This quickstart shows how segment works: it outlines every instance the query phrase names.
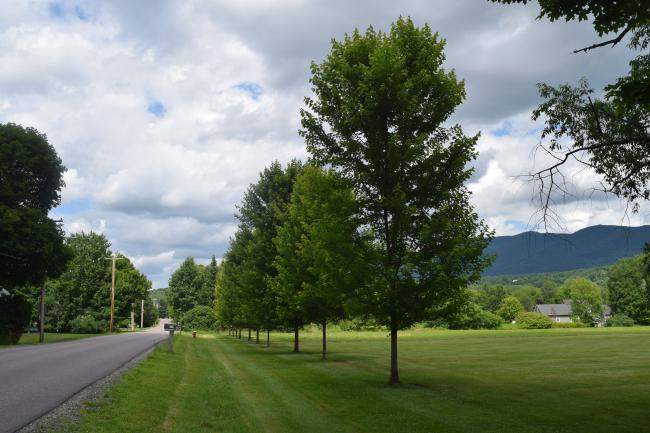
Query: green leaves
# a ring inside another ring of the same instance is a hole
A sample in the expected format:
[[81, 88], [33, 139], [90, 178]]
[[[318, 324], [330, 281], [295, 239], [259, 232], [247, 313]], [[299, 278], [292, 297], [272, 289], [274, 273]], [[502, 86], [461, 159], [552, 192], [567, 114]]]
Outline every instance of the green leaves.
[[30, 208], [37, 209], [45, 213], [60, 204], [60, 190], [64, 186], [63, 175], [65, 169], [53, 146], [49, 144], [45, 135], [30, 127], [26, 128], [15, 124], [10, 123], [0, 125], [0, 203], [6, 206], [14, 208]]
[[[650, 7], [645, 0], [625, 0], [611, 1], [589, 0], [575, 0], [571, 1], [561, 0], [539, 0], [540, 11], [539, 18], [546, 17], [553, 21], [563, 19], [567, 21], [574, 20], [583, 21], [592, 20], [595, 29], [600, 36], [623, 29], [630, 24], [636, 24], [650, 21]], [[532, 0], [490, 0], [490, 1], [509, 4], [514, 3], [532, 3]]]
[[321, 323], [341, 318], [345, 301], [362, 282], [365, 277], [361, 261], [365, 240], [358, 232], [358, 206], [353, 192], [346, 183], [332, 172], [308, 165], [296, 181], [286, 215], [275, 239], [277, 254], [274, 265], [277, 270], [277, 276], [274, 281], [279, 299], [278, 305], [280, 314], [290, 323]]
[[611, 268], [609, 277], [607, 281], [608, 300], [613, 312], [624, 314], [632, 318], [636, 322], [642, 324], [650, 324], [650, 300], [648, 296], [648, 288], [644, 273], [644, 260], [647, 255], [640, 255], [635, 257], [626, 259], [622, 259], [617, 262]]
[[218, 279], [216, 308], [220, 323], [224, 326], [251, 326], [268, 329], [274, 329], [278, 324], [277, 291], [274, 286], [274, 279], [278, 272], [273, 265], [277, 252], [274, 240], [285, 216], [295, 180], [302, 170], [302, 163], [294, 159], [284, 169], [279, 162], [274, 162], [260, 174], [259, 181], [250, 186], [244, 197], [237, 216], [240, 221], [240, 225], [225, 257]]
[[196, 264], [192, 257], [187, 257], [182, 264], [172, 275], [169, 281], [169, 286], [167, 292], [167, 301], [169, 302], [170, 314], [175, 320], [180, 320], [185, 313], [197, 306], [206, 306], [212, 308], [214, 303], [215, 289], [218, 268], [214, 259], [206, 266]]
[[475, 148], [477, 137], [466, 137], [459, 126], [448, 128], [442, 126], [465, 97], [464, 83], [442, 67], [444, 60], [444, 42], [426, 26], [418, 29], [410, 19], [399, 18], [387, 34], [370, 28], [363, 34], [357, 31], [340, 41], [333, 41], [330, 53], [321, 64], [313, 64], [311, 81], [314, 98], [306, 98], [306, 107], [302, 112], [302, 134], [314, 162], [331, 167], [352, 186], [360, 206], [358, 224], [373, 233], [376, 262], [367, 265], [375, 271], [369, 284], [358, 288], [359, 302], [383, 324], [396, 323], [403, 328], [427, 317], [434, 308], [459, 295], [463, 287], [476, 279], [487, 262], [481, 254], [491, 235], [472, 210], [468, 200], [469, 193], [463, 185], [472, 173], [469, 165], [476, 154]]
[[592, 282], [584, 278], [568, 279], [564, 284], [563, 290], [568, 293], [571, 301], [571, 312], [573, 317], [583, 323], [590, 325], [594, 324], [602, 318], [603, 312], [603, 303], [601, 290], [599, 286]]
[[[576, 87], [566, 84], [555, 87], [545, 84], [539, 84], [540, 95], [546, 100], [533, 112], [533, 119], [546, 118], [542, 136], [551, 138], [550, 146], [540, 144], [539, 148], [552, 155], [556, 160], [546, 168], [530, 175], [531, 179], [539, 184], [539, 197], [543, 223], [555, 218], [549, 215], [549, 203], [553, 202], [555, 193], [566, 194], [565, 177], [560, 168], [570, 160], [591, 168], [604, 179], [603, 186], [599, 185], [594, 188], [624, 198], [633, 205], [631, 210], [638, 211], [638, 200], [650, 200], [650, 190], [647, 185], [650, 178], [650, 138], [648, 131], [650, 123], [650, 56], [647, 52], [638, 56], [630, 62], [630, 73], [605, 87], [605, 98], [596, 98], [584, 77]], [[629, 32], [632, 36], [628, 48], [636, 50], [646, 50], [650, 44], [650, 3], [644, 0], [601, 1], [593, 0], [564, 1], [560, 0], [539, 0], [540, 17], [547, 17], [552, 21], [559, 19], [584, 21], [591, 20], [599, 37], [611, 32], [619, 33], [616, 37], [574, 51], [574, 53], [585, 52], [605, 46], [617, 46]], [[503, 3], [528, 3], [530, 0], [491, 0]]]

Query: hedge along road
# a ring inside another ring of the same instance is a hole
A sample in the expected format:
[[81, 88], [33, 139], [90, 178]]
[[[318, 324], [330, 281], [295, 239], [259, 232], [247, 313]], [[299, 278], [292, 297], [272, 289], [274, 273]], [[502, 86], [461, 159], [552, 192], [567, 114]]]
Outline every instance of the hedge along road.
[[147, 331], [94, 337], [81, 340], [42, 345], [25, 346], [0, 349], [0, 432], [14, 432], [57, 407], [82, 389], [107, 376], [138, 355], [149, 349], [167, 336], [161, 326]]

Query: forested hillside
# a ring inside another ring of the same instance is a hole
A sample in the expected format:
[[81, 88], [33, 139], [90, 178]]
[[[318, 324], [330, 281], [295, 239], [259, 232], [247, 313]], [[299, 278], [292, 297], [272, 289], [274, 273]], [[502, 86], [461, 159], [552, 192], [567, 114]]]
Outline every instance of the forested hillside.
[[598, 225], [583, 229], [571, 234], [546, 234], [535, 232], [527, 232], [512, 236], [496, 236], [486, 250], [487, 254], [496, 253], [496, 258], [492, 265], [484, 272], [484, 276], [527, 274], [564, 271], [610, 265], [620, 258], [632, 256], [641, 253], [645, 243], [650, 242], [650, 226], [632, 227]]

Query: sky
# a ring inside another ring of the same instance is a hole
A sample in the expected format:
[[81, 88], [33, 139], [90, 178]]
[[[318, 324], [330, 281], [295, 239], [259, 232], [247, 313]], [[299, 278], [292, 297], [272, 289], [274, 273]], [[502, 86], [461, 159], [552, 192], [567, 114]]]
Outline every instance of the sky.
[[[542, 166], [546, 159], [534, 151], [540, 140], [541, 122], [531, 121], [531, 112], [540, 102], [535, 83], [575, 83], [584, 75], [597, 90], [626, 72], [631, 54], [623, 45], [584, 55], [571, 52], [599, 40], [589, 23], [554, 23], [537, 19], [537, 4], [509, 6], [478, 0], [368, 0], [364, 1], [328, 0], [41, 1], [19, 0], [5, 2], [0, 20], [0, 121], [32, 126], [45, 133], [67, 166], [61, 204], [51, 215], [63, 219], [66, 232], [94, 231], [106, 234], [114, 249], [128, 255], [157, 287], [166, 287], [170, 273], [189, 255], [201, 262], [223, 255], [237, 224], [233, 214], [246, 188], [272, 160], [287, 161], [308, 156], [298, 133], [303, 98], [310, 94], [309, 65], [325, 58], [331, 39], [370, 25], [385, 31], [398, 16], [409, 16], [419, 25], [427, 23], [447, 41], [445, 67], [465, 80], [468, 98], [450, 119], [470, 134], [481, 132], [475, 169], [469, 185], [474, 206], [497, 235], [509, 235], [536, 228], [535, 187], [519, 176]], [[620, 200], [592, 192], [599, 177], [572, 165], [566, 169], [572, 194], [553, 208], [562, 217], [555, 230], [572, 232], [594, 224], [649, 224], [650, 215], [645, 208], [631, 215]]]

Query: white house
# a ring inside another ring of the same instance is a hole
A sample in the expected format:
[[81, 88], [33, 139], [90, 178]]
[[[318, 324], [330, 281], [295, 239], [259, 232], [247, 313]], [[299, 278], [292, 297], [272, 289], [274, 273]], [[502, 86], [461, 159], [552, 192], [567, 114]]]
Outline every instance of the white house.
[[[553, 321], [559, 323], [568, 323], [573, 322], [571, 304], [570, 300], [566, 300], [561, 304], [539, 304], [535, 306], [535, 311], [548, 316]], [[607, 305], [603, 305], [603, 317], [597, 323], [602, 324], [611, 317], [611, 308]]]

